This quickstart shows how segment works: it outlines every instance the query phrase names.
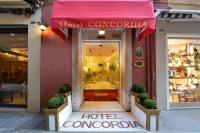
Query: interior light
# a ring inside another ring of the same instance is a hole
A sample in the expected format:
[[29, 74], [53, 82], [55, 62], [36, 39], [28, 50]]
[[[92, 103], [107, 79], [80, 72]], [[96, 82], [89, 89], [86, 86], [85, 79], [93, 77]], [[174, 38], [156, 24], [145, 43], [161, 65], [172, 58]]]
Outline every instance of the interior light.
[[13, 37], [16, 37], [15, 34], [11, 33], [10, 35]]
[[99, 35], [104, 35], [105, 34], [105, 30], [101, 29], [99, 31]]

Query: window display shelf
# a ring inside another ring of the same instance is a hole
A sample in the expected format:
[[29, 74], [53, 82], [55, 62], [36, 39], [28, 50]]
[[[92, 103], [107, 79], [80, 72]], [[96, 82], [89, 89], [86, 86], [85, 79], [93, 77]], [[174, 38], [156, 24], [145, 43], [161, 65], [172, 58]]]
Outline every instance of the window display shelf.
[[182, 57], [191, 56], [197, 56], [194, 54], [187, 54], [183, 55], [179, 54], [171, 53], [167, 56], [171, 57], [169, 56], [184, 56]]
[[168, 45], [168, 59], [169, 87], [170, 102], [174, 103], [185, 102], [198, 102], [200, 98], [200, 44], [197, 45], [189, 42], [193, 40], [181, 39], [172, 39], [170, 40], [173, 44]]
[[198, 79], [198, 77], [169, 77], [169, 79], [186, 79], [184, 80], [191, 79]]
[[190, 67], [188, 68], [193, 67], [198, 67], [196, 66], [192, 65], [194, 66], [170, 66], [168, 67], [173, 69], [173, 68], [186, 67]]

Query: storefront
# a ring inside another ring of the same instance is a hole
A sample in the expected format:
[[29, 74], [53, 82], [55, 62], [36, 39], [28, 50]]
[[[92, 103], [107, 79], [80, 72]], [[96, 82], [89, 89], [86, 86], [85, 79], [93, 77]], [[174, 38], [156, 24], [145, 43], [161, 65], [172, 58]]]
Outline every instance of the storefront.
[[[172, 21], [165, 22], [167, 21], [157, 20], [156, 45], [156, 59], [157, 65], [156, 63], [157, 75], [157, 87], [157, 101], [159, 106], [164, 110], [182, 108], [200, 108], [199, 100], [200, 96], [199, 79], [199, 53], [200, 41], [199, 22], [191, 19], [193, 18], [183, 18], [182, 17], [182, 21], [180, 16], [184, 17], [183, 16], [184, 13], [179, 13], [179, 21], [177, 20], [169, 19]], [[190, 15], [189, 14], [184, 16], [186, 17]]]
[[0, 106], [9, 107], [21, 107], [26, 108], [27, 106], [27, 79], [28, 59], [27, 39], [28, 29], [26, 25], [11, 26], [5, 25], [4, 26], [0, 26], [1, 36], [1, 40], [0, 65], [0, 82], [1, 90], [0, 88], [1, 98], [1, 104]]
[[[78, 111], [83, 103], [86, 101], [118, 101], [125, 110], [130, 110], [130, 97], [131, 87], [133, 83], [140, 83], [145, 85], [149, 94], [155, 98], [155, 76], [154, 58], [154, 53], [150, 56], [150, 51], [154, 50], [155, 47], [153, 41], [154, 36], [149, 34], [154, 31], [155, 21], [152, 1], [117, 1], [113, 2], [109, 1], [62, 1], [56, 0], [53, 5], [51, 4], [44, 6], [42, 10], [43, 15], [42, 20], [50, 26], [42, 35], [41, 56], [41, 106], [45, 107], [47, 100], [58, 90], [56, 90], [60, 84], [67, 83], [72, 85], [72, 103], [74, 111]], [[135, 48], [142, 49], [142, 53], [141, 57], [136, 57]], [[133, 8], [135, 8], [135, 12], [131, 12]], [[112, 4], [112, 10], [109, 8]], [[144, 9], [149, 11], [144, 12]]]
[[0, 14], [1, 21], [0, 22], [0, 58], [1, 58], [0, 62], [1, 66], [0, 65], [1, 73], [1, 88], [0, 86], [1, 95], [0, 110], [13, 111], [19, 111], [40, 112], [40, 56], [41, 36], [41, 32], [39, 26], [35, 24], [31, 24], [31, 21], [37, 21], [37, 22], [41, 21], [41, 11], [42, 10], [38, 9], [35, 14], [30, 17], [24, 15], [4, 14]]
[[[4, 28], [6, 32], [1, 31], [0, 37], [1, 41], [7, 37], [6, 41], [0, 44], [1, 52], [7, 56], [11, 56], [12, 60], [8, 62], [1, 61], [0, 63], [12, 67], [1, 67], [1, 87], [2, 91], [7, 83], [11, 84], [11, 88], [18, 88], [11, 91], [7, 92], [1, 96], [1, 110], [26, 110], [30, 112], [37, 112], [42, 111], [47, 104], [48, 99], [55, 95], [60, 85], [66, 83], [72, 86], [72, 103], [74, 111], [78, 111], [85, 101], [115, 101], [121, 105], [125, 111], [130, 111], [130, 94], [132, 84], [139, 83], [144, 85], [148, 94], [155, 98], [156, 97], [155, 56], [155, 46], [154, 39], [155, 21], [153, 5], [153, 1], [118, 1], [114, 2], [106, 1], [81, 1], [81, 4], [77, 4], [76, 1], [66, 1], [56, 0], [54, 3], [50, 2], [44, 5], [41, 9], [36, 10], [35, 14], [28, 16], [24, 15], [0, 14], [1, 21], [0, 24], [0, 29]], [[40, 27], [40, 23], [45, 23], [47, 28], [41, 32]], [[137, 56], [137, 50], [142, 50], [140, 56]], [[109, 9], [112, 4], [112, 10]], [[94, 5], [99, 8], [94, 8]]]

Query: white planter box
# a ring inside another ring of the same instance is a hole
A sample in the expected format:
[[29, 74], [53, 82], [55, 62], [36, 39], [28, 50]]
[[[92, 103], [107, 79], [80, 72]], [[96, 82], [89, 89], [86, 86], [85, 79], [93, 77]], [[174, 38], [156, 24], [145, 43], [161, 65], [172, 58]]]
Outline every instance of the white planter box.
[[131, 111], [132, 113], [140, 122], [147, 130], [154, 131], [158, 130], [159, 126], [159, 118], [160, 110], [156, 109], [147, 109], [143, 107], [143, 106], [136, 102], [136, 97], [133, 95], [131, 95]]
[[67, 97], [67, 101], [62, 105], [58, 108], [54, 109], [46, 109], [44, 110], [45, 114], [46, 128], [48, 130], [53, 131], [57, 130], [58, 131], [59, 129], [64, 123], [72, 113], [72, 106], [71, 99], [71, 95], [70, 93]]

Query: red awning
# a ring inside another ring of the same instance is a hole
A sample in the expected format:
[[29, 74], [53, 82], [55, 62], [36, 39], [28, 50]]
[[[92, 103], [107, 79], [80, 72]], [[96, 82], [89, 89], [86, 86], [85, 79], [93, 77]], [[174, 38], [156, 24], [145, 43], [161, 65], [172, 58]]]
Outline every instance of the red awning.
[[56, 33], [60, 34], [63, 28], [139, 28], [139, 38], [143, 38], [155, 30], [155, 24], [154, 9], [152, 0], [55, 0], [53, 7], [52, 16], [52, 28]]

